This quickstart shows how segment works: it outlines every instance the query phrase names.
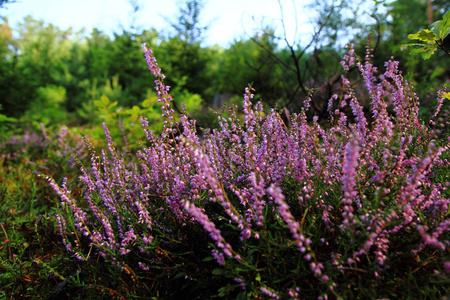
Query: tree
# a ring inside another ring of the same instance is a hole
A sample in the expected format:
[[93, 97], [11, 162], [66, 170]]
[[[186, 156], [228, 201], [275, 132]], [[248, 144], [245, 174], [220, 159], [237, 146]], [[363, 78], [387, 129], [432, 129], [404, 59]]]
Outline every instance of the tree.
[[[394, 56], [396, 60], [400, 60], [400, 65], [408, 79], [418, 82], [419, 90], [423, 95], [427, 90], [422, 90], [420, 82], [426, 83], [443, 73], [442, 66], [433, 61], [425, 63], [401, 50], [409, 34], [427, 26], [430, 13], [434, 20], [440, 20], [450, 5], [448, 1], [409, 0], [383, 1], [385, 0], [371, 2], [360, 0], [315, 0], [308, 7], [308, 15], [312, 16], [310, 23], [314, 27], [309, 40], [302, 37], [295, 37], [293, 41], [287, 38], [286, 29], [284, 21], [284, 11], [280, 0], [282, 34], [273, 35], [273, 39], [284, 42], [284, 48], [280, 50], [275, 50], [265, 46], [255, 38], [251, 38], [253, 42], [270, 55], [284, 71], [284, 76], [290, 76], [283, 81], [293, 82], [286, 91], [289, 101], [279, 102], [279, 104], [292, 110], [303, 103], [297, 99], [303, 99], [313, 91], [312, 106], [312, 111], [320, 117], [326, 117], [328, 101], [332, 95], [339, 90], [338, 84], [343, 73], [339, 63], [345, 52], [344, 46], [352, 41], [356, 46], [356, 52], [360, 57], [364, 57], [367, 46], [371, 47], [375, 53], [374, 64], [382, 70], [385, 61]], [[263, 34], [271, 34], [262, 27]], [[440, 44], [444, 44], [447, 40], [442, 40]]]
[[320, 116], [325, 116], [327, 112], [327, 102], [334, 92], [336, 84], [340, 78], [339, 61], [343, 54], [342, 50], [346, 42], [350, 42], [359, 31], [356, 21], [351, 16], [358, 15], [359, 5], [353, 5], [364, 3], [362, 0], [349, 1], [327, 0], [316, 0], [306, 8], [310, 11], [309, 15], [313, 16], [311, 22], [314, 28], [309, 39], [301, 41], [301, 37], [295, 37], [293, 41], [287, 38], [283, 7], [279, 1], [281, 16], [281, 23], [283, 31], [280, 36], [261, 28], [263, 34], [271, 35], [273, 40], [284, 42], [285, 48], [277, 53], [274, 49], [265, 46], [255, 38], [250, 39], [273, 58], [284, 71], [283, 82], [293, 82], [285, 91], [284, 101], [281, 105], [292, 110], [302, 106], [302, 99], [310, 94], [311, 88], [321, 91], [315, 94], [311, 104], [315, 112]]
[[0, 101], [3, 107], [1, 112], [8, 116], [13, 117], [17, 116], [19, 111], [23, 111], [26, 106], [25, 102], [28, 99], [20, 97], [18, 100], [17, 94], [23, 91], [24, 76], [21, 76], [15, 71], [17, 67], [18, 51], [17, 45], [13, 39], [12, 30], [8, 22], [7, 18], [3, 18], [4, 23], [0, 25]]
[[[235, 41], [229, 48], [222, 51], [217, 61], [218, 64], [213, 76], [213, 83], [216, 93], [241, 95], [250, 82], [257, 92], [256, 96], [263, 99], [268, 105], [273, 105], [277, 102], [285, 102], [286, 98], [290, 96], [285, 93], [290, 90], [289, 87], [293, 82], [284, 76], [284, 70], [279, 64], [279, 59], [284, 61], [285, 57], [280, 58], [277, 48], [277, 44], [273, 37], [273, 29], [267, 28], [263, 34], [256, 34], [247, 40], [243, 39]], [[275, 53], [276, 57], [270, 54]]]
[[211, 79], [207, 74], [207, 67], [210, 61], [209, 51], [201, 47], [201, 43], [203, 39], [203, 34], [208, 26], [200, 26], [200, 16], [203, 5], [201, 0], [187, 0], [179, 5], [179, 10], [175, 22], [167, 20], [175, 31], [175, 35], [166, 37], [161, 40], [159, 47], [161, 51], [159, 55], [159, 61], [167, 77], [167, 83], [172, 86], [178, 86], [187, 90], [191, 93], [195, 93], [201, 95], [203, 99], [206, 95], [206, 91], [210, 85]]
[[173, 22], [169, 21], [170, 25], [172, 26], [175, 31], [177, 36], [183, 41], [190, 45], [202, 42], [202, 36], [203, 32], [207, 30], [208, 26], [200, 26], [200, 22], [199, 18], [203, 4], [201, 0], [187, 0], [182, 4], [177, 5], [180, 7], [178, 12], [177, 21]]
[[418, 40], [425, 43], [419, 44], [414, 44], [410, 46], [415, 46], [414, 51], [421, 54], [424, 59], [428, 59], [433, 55], [435, 51], [439, 49], [443, 51], [450, 56], [450, 10], [444, 15], [443, 19], [431, 24], [432, 30], [426, 29], [420, 31], [415, 34], [409, 34], [407, 38], [414, 40]]
[[[9, 37], [4, 39], [5, 50], [2, 62], [9, 67], [2, 74], [0, 81], [5, 81], [5, 87], [1, 89], [1, 96], [6, 115], [18, 117], [27, 109], [29, 105], [37, 96], [36, 92], [39, 87], [43, 87], [48, 84], [53, 84], [52, 79], [52, 73], [62, 66], [62, 59], [68, 55], [71, 42], [69, 38], [71, 34], [71, 30], [62, 30], [50, 24], [46, 24], [42, 21], [38, 21], [29, 16], [24, 19], [17, 30], [18, 38]], [[2, 36], [7, 37], [10, 30], [8, 23], [3, 25]]]
[[1, 8], [6, 4], [10, 3], [14, 3], [16, 1], [14, 0], [0, 0], [0, 8]]

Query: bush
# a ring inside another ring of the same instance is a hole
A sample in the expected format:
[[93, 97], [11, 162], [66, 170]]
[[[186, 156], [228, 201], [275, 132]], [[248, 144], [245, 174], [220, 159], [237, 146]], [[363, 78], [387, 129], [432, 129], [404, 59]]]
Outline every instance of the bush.
[[39, 298], [50, 299], [55, 288], [62, 281], [58, 273], [65, 274], [71, 267], [71, 258], [65, 253], [53, 215], [60, 210], [57, 199], [51, 195], [53, 191], [47, 182], [36, 176], [37, 172], [54, 175], [56, 180], [61, 181], [61, 176], [76, 178], [81, 174], [75, 162], [71, 155], [77, 155], [79, 161], [84, 159], [87, 153], [84, 149], [85, 144], [76, 133], [64, 126], [54, 131], [41, 125], [41, 134], [26, 131], [20, 135], [12, 135], [8, 138], [2, 139], [0, 143], [0, 231], [2, 235], [0, 242], [0, 298], [8, 297], [13, 299], [32, 298]]
[[[286, 124], [275, 110], [264, 112], [261, 103], [252, 104], [252, 87], [246, 89], [243, 102], [244, 122], [239, 121], [236, 107], [230, 108], [230, 118], [218, 117], [219, 129], [196, 133], [195, 121], [183, 116], [175, 123], [168, 87], [151, 51], [144, 46], [146, 60], [155, 78], [158, 100], [162, 105], [164, 123], [161, 135], [152, 134], [147, 119], [140, 117], [147, 140], [136, 153], [116, 149], [106, 125], [103, 125], [108, 146], [99, 156], [87, 141], [91, 155], [91, 167], [81, 166], [80, 182], [84, 187], [84, 198], [73, 197], [65, 180], [60, 186], [49, 176], [48, 181], [60, 197], [63, 208], [57, 218], [65, 246], [83, 264], [100, 261], [118, 268], [130, 277], [143, 296], [163, 298], [206, 298], [216, 296], [231, 298], [295, 298], [440, 298], [450, 289], [449, 227], [450, 144], [447, 136], [434, 130], [419, 120], [418, 99], [398, 70], [398, 63], [392, 60], [385, 63], [386, 71], [377, 78], [368, 53], [364, 60], [357, 59], [351, 46], [342, 63], [345, 70], [356, 63], [363, 76], [371, 102], [371, 121], [365, 116], [348, 79], [343, 77], [342, 92], [329, 100], [330, 123], [325, 129], [316, 120], [306, 121], [310, 100], [306, 98], [303, 112], [289, 116]], [[438, 102], [443, 104], [443, 90]]]

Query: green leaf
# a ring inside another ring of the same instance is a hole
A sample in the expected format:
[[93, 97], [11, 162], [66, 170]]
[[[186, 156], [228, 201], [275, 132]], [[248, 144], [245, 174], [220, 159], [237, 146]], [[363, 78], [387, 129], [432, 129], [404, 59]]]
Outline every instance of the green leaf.
[[135, 104], [132, 108], [126, 111], [130, 115], [133, 120], [137, 120], [140, 116], [142, 113], [141, 114], [141, 109], [137, 106]]
[[214, 257], [210, 256], [207, 257], [202, 260], [205, 262], [206, 262], [214, 260]]
[[227, 285], [223, 287], [218, 290], [219, 292], [219, 297], [225, 297], [229, 295], [232, 292], [238, 288], [239, 288], [239, 285], [235, 284], [233, 285], [227, 284]]
[[445, 71], [445, 69], [441, 67], [436, 67], [433, 71], [431, 75], [430, 74], [430, 79], [433, 79], [439, 76], [440, 76], [444, 75]]
[[437, 26], [439, 27], [439, 38], [443, 39], [449, 35], [450, 33], [450, 11], [449, 11], [443, 16], [443, 20], [440, 21]]
[[450, 34], [450, 11], [443, 16], [443, 20], [439, 20], [431, 24], [430, 28], [431, 27], [436, 35], [437, 36], [441, 39], [443, 40], [446, 36]]
[[419, 47], [411, 49], [411, 54], [419, 54], [421, 55], [423, 59], [428, 59], [433, 55], [436, 50], [436, 47], [431, 45], [423, 45], [417, 44], [412, 46], [419, 46]]
[[115, 101], [109, 105], [108, 108], [110, 109], [116, 106], [117, 106], [118, 102], [119, 101]]
[[107, 96], [103, 95], [102, 95], [100, 100], [101, 102], [105, 107], [108, 106], [109, 102], [109, 98]]
[[440, 30], [439, 23], [442, 21], [440, 20], [439, 20], [435, 22], [430, 25], [430, 29], [431, 27], [436, 36], [440, 36]]
[[223, 269], [217, 268], [213, 270], [212, 273], [214, 275], [221, 275], [225, 274], [225, 271]]
[[101, 106], [102, 108], [102, 102], [99, 100], [93, 100], [93, 102], [95, 106], [100, 108]]
[[141, 105], [143, 106], [141, 107], [147, 108], [153, 105], [152, 101], [150, 100], [152, 99], [147, 99], [143, 101]]
[[438, 39], [435, 33], [432, 31], [428, 29], [423, 29], [425, 30], [420, 31], [415, 34], [409, 34], [408, 37], [409, 39], [418, 40], [429, 43], [433, 43]]
[[7, 115], [0, 114], [0, 122], [17, 122], [17, 119], [9, 117], [5, 116]]
[[186, 272], [179, 272], [181, 273], [177, 273], [174, 277], [176, 279], [184, 277], [187, 275]]

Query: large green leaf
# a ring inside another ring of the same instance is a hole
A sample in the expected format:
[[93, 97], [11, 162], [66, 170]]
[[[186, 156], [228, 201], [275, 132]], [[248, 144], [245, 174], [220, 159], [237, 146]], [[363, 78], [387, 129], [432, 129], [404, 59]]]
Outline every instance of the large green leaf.
[[428, 43], [433, 43], [437, 40], [437, 36], [436, 35], [433, 31], [426, 29], [420, 31], [415, 34], [409, 34], [408, 37], [410, 39], [419, 40]]
[[438, 25], [437, 25], [439, 28], [439, 38], [443, 40], [445, 38], [450, 34], [450, 11], [449, 11], [443, 16], [443, 20], [439, 21]]

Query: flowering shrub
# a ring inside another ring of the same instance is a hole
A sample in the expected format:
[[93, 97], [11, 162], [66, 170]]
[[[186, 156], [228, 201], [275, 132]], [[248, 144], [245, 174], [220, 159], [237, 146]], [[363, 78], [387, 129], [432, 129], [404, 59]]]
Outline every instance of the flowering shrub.
[[11, 224], [7, 218], [11, 217], [11, 212], [22, 211], [27, 214], [39, 212], [48, 212], [49, 207], [53, 207], [57, 202], [49, 201], [51, 189], [45, 181], [36, 179], [36, 172], [52, 174], [59, 180], [61, 175], [68, 177], [76, 178], [80, 173], [76, 166], [76, 155], [78, 162], [86, 157], [85, 145], [82, 139], [64, 126], [60, 127], [56, 132], [49, 131], [41, 124], [41, 134], [26, 131], [20, 135], [11, 135], [8, 139], [0, 140], [0, 197], [2, 205], [0, 212], [0, 218], [4, 224]]
[[99, 154], [87, 143], [91, 156], [90, 167], [81, 165], [80, 183], [84, 186], [84, 198], [74, 198], [65, 180], [60, 187], [50, 176], [48, 181], [60, 197], [63, 209], [57, 217], [66, 248], [80, 261], [101, 259], [131, 274], [134, 280], [150, 280], [155, 297], [207, 297], [211, 296], [273, 298], [338, 298], [413, 297], [425, 292], [442, 297], [449, 286], [450, 260], [449, 252], [450, 152], [448, 137], [440, 135], [419, 120], [417, 99], [411, 87], [404, 81], [395, 61], [387, 61], [385, 73], [376, 78], [376, 68], [370, 63], [370, 50], [363, 61], [359, 61], [351, 46], [342, 63], [344, 70], [357, 63], [371, 100], [371, 120], [364, 114], [348, 79], [342, 76], [342, 92], [329, 100], [330, 119], [328, 128], [321, 127], [316, 117], [308, 124], [306, 115], [310, 101], [306, 98], [302, 113], [291, 115], [287, 125], [275, 110], [264, 112], [261, 103], [252, 104], [252, 87], [246, 88], [243, 102], [244, 122], [238, 120], [236, 107], [230, 108], [230, 118], [218, 117], [220, 128], [197, 133], [195, 121], [183, 116], [175, 123], [168, 86], [151, 50], [143, 45], [146, 61], [156, 79], [155, 83], [164, 121], [162, 135], [153, 134], [145, 117], [140, 117], [146, 139], [138, 153], [117, 150], [104, 124], [108, 148]]
[[[45, 166], [50, 160], [52, 163], [67, 164], [72, 168], [76, 165], [74, 157], [80, 159], [86, 157], [85, 149], [85, 145], [82, 140], [73, 133], [68, 131], [67, 127], [63, 126], [58, 129], [55, 134], [48, 136], [44, 126], [41, 122], [41, 136], [33, 132], [25, 131], [21, 136], [13, 134], [10, 138], [2, 140], [0, 144], [0, 164], [5, 164], [9, 161], [14, 161], [22, 159], [34, 166], [38, 165], [42, 169], [49, 169]], [[70, 144], [77, 143], [72, 147]], [[57, 157], [60, 159], [53, 159]]]

